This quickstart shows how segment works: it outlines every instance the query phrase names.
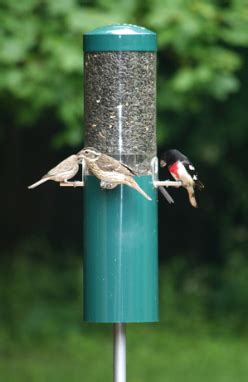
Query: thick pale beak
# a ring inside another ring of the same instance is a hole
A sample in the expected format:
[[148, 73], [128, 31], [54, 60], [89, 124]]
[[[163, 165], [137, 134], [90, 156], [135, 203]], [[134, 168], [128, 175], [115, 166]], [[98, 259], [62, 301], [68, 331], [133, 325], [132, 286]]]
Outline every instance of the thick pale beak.
[[85, 155], [81, 152], [83, 151], [79, 151], [77, 154], [78, 158], [81, 158], [81, 160], [84, 156]]
[[160, 160], [160, 165], [161, 167], [165, 167], [167, 165], [165, 161], [164, 160]]
[[78, 153], [77, 156], [79, 164], [80, 163], [81, 163], [85, 160], [82, 154]]

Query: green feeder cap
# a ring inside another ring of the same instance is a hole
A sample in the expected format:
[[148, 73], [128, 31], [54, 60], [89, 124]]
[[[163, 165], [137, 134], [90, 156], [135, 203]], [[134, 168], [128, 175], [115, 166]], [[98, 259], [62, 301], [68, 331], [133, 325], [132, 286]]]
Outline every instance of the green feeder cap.
[[83, 35], [83, 43], [85, 52], [95, 52], [118, 51], [156, 51], [157, 49], [156, 33], [149, 30], [143, 27], [127, 24], [113, 24], [96, 29]]

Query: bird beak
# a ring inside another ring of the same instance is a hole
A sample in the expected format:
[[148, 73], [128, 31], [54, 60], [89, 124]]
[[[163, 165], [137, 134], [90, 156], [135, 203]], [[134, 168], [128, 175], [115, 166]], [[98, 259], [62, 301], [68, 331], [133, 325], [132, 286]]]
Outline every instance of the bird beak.
[[165, 167], [167, 165], [165, 161], [164, 160], [160, 160], [160, 165], [161, 167]]
[[80, 151], [77, 153], [78, 158], [82, 160], [84, 157], [83, 153]]

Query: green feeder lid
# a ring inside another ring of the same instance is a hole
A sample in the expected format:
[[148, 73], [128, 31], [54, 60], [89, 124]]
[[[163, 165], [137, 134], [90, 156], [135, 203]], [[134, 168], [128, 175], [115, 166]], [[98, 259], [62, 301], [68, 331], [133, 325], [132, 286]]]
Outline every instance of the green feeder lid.
[[96, 29], [83, 35], [83, 43], [85, 52], [95, 52], [118, 51], [156, 51], [157, 49], [156, 33], [149, 30], [143, 27], [127, 24], [113, 24]]

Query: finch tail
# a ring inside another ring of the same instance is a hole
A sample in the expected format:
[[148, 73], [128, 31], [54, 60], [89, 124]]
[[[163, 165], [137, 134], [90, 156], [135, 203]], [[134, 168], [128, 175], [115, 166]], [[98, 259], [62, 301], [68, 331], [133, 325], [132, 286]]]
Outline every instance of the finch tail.
[[169, 193], [168, 193], [164, 187], [160, 186], [158, 187], [160, 191], [165, 198], [168, 202], [169, 204], [173, 204], [174, 202], [173, 198], [171, 197]]
[[195, 208], [197, 208], [198, 207], [197, 202], [195, 197], [194, 188], [192, 187], [187, 187], [187, 190], [189, 198], [190, 204]]
[[130, 178], [130, 180], [129, 178], [126, 184], [133, 188], [146, 198], [146, 199], [150, 201], [152, 200], [150, 196], [143, 191], [134, 179]]
[[28, 185], [28, 189], [33, 189], [40, 185], [41, 184], [49, 180], [51, 178], [46, 178], [48, 177], [44, 178], [43, 178], [38, 181], [35, 183], [29, 186]]

